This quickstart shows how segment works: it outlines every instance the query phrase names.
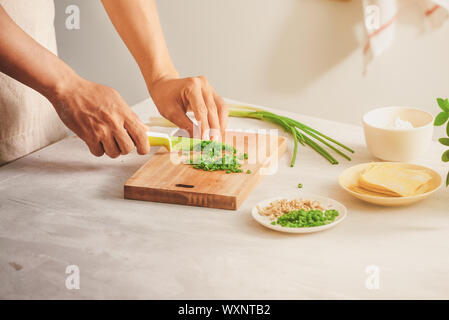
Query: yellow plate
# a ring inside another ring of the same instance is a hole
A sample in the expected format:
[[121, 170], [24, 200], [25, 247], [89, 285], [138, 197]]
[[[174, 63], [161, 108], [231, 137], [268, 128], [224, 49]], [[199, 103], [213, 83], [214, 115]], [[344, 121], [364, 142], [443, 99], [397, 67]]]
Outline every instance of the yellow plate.
[[417, 195], [405, 197], [395, 197], [371, 195], [360, 193], [350, 189], [350, 187], [356, 184], [360, 175], [366, 168], [372, 164], [372, 162], [357, 165], [344, 170], [339, 177], [339, 183], [342, 188], [357, 198], [370, 203], [385, 206], [399, 206], [412, 204], [428, 197], [442, 186], [443, 181], [440, 175], [435, 171], [427, 167], [419, 165], [407, 163], [389, 162], [381, 162], [384, 163], [389, 163], [403, 166], [404, 168], [413, 169], [424, 170], [433, 177], [429, 182], [429, 191]]

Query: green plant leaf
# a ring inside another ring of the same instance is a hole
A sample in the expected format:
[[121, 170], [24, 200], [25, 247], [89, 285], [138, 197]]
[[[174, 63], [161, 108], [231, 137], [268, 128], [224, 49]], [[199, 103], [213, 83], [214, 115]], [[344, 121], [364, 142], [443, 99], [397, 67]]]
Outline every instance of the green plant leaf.
[[444, 124], [449, 118], [449, 113], [444, 112], [440, 112], [435, 119], [434, 124], [436, 126], [440, 126]]
[[448, 138], [449, 136], [449, 122], [447, 124], [446, 131]]
[[439, 141], [440, 143], [446, 146], [449, 146], [449, 138], [440, 138]]
[[449, 171], [446, 179], [446, 187], [448, 187], [449, 185]]
[[443, 153], [442, 157], [442, 161], [445, 162], [449, 162], [449, 150], [447, 150]]
[[446, 98], [447, 99], [437, 98], [437, 101], [440, 108], [445, 112], [449, 113], [449, 100]]

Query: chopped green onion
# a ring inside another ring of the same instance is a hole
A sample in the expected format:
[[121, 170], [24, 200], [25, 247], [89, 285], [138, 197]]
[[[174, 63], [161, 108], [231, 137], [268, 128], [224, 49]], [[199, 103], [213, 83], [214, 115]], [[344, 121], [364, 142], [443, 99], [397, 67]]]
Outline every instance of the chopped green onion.
[[[241, 164], [237, 161], [237, 157], [244, 159], [245, 158], [245, 154], [237, 156], [237, 150], [231, 146], [214, 141], [204, 140], [190, 147], [190, 151], [199, 151], [201, 154], [185, 162], [191, 165], [195, 169], [213, 172], [220, 170], [225, 171], [227, 174], [232, 173], [240, 173], [244, 171], [240, 168]], [[230, 155], [231, 151], [233, 155]]]
[[303, 209], [288, 212], [279, 217], [276, 221], [271, 222], [272, 226], [278, 224], [284, 227], [295, 228], [313, 227], [325, 225], [334, 222], [336, 217], [339, 215], [339, 211], [332, 209], [323, 211], [319, 210], [311, 210], [307, 211]]

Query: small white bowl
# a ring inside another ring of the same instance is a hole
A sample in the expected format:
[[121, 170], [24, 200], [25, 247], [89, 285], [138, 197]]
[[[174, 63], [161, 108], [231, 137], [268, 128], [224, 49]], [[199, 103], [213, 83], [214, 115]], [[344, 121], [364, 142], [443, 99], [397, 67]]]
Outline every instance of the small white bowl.
[[[399, 107], [393, 106], [374, 109], [367, 113], [363, 117], [363, 126], [365, 135], [366, 145], [373, 156], [382, 160], [390, 161], [409, 162], [421, 156], [427, 149], [432, 139], [434, 117], [429, 113], [420, 109], [411, 107]], [[404, 121], [410, 122], [414, 128], [406, 129], [395, 129], [387, 127], [398, 118]]]

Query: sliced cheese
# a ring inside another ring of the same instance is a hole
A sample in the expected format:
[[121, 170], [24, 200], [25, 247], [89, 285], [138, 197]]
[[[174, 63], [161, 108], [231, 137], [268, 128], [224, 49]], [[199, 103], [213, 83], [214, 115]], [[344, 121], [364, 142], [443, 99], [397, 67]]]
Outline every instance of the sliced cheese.
[[349, 186], [349, 189], [357, 193], [362, 194], [380, 197], [378, 196], [387, 197], [399, 197], [398, 195], [388, 194], [367, 190], [363, 188], [358, 185], [351, 185], [353, 186]]
[[430, 174], [423, 170], [414, 170], [405, 168], [399, 164], [380, 163], [376, 163], [367, 168], [360, 176], [358, 183], [360, 187], [366, 190], [392, 196], [412, 196], [422, 192], [427, 189], [424, 187], [432, 178]]

